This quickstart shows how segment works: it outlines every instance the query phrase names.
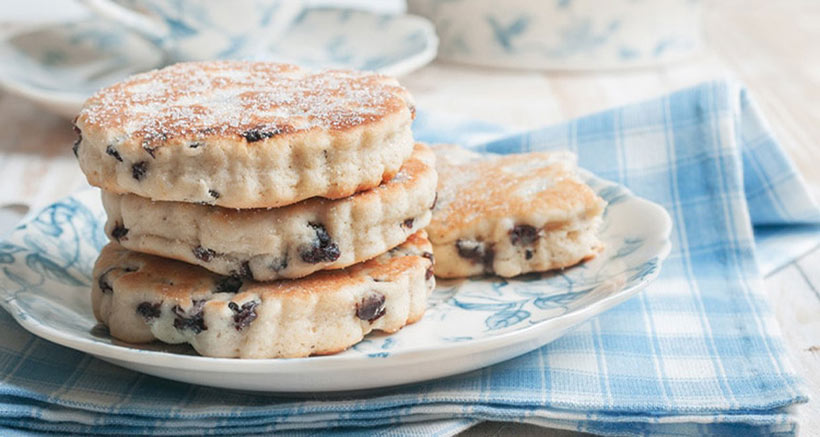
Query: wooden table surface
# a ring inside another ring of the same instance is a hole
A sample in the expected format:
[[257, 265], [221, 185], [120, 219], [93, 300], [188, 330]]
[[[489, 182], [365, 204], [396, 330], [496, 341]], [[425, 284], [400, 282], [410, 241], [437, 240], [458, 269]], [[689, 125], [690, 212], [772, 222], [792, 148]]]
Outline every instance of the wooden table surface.
[[[593, 73], [521, 72], [473, 68], [442, 63], [434, 63], [401, 79], [415, 95], [419, 107], [445, 111], [516, 127], [531, 128], [561, 121], [613, 106], [648, 98], [709, 79], [728, 77], [738, 79], [748, 86], [786, 151], [797, 163], [816, 199], [820, 199], [820, 48], [820, 2], [810, 0], [766, 1], [715, 0], [707, 2], [705, 18], [706, 50], [696, 58], [663, 68]], [[43, 111], [24, 100], [0, 92], [0, 183], [0, 221], [28, 208], [38, 208], [83, 186], [84, 180], [69, 149], [74, 137], [68, 121]], [[820, 429], [820, 251], [816, 248], [765, 279], [766, 289], [781, 326], [794, 367], [806, 379], [806, 390], [813, 401], [799, 409], [802, 435], [811, 435]], [[569, 436], [577, 433], [498, 423], [486, 423], [467, 431], [467, 435], [542, 435]]]

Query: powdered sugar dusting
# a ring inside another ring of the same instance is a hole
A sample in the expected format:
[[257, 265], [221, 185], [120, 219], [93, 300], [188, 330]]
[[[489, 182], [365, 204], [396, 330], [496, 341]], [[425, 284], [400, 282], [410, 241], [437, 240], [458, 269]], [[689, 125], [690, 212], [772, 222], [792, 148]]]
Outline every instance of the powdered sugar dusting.
[[338, 70], [319, 72], [311, 72], [292, 65], [256, 62], [219, 61], [221, 62], [183, 63], [137, 75], [125, 81], [99, 91], [86, 102], [78, 118], [84, 125], [116, 130], [130, 138], [142, 138], [146, 145], [159, 144], [172, 138], [201, 138], [212, 135], [238, 135], [253, 139], [316, 129], [341, 130], [369, 123], [406, 108], [413, 112], [409, 94], [392, 78], [370, 73]]
[[438, 198], [431, 227], [433, 231], [458, 227], [466, 227], [472, 224], [511, 217], [519, 219], [538, 215], [544, 217], [564, 217], [569, 213], [580, 213], [600, 207], [595, 193], [578, 179], [574, 155], [568, 152], [550, 152], [495, 156], [489, 157], [457, 147], [441, 146], [436, 148], [437, 162], [436, 166], [439, 174]]

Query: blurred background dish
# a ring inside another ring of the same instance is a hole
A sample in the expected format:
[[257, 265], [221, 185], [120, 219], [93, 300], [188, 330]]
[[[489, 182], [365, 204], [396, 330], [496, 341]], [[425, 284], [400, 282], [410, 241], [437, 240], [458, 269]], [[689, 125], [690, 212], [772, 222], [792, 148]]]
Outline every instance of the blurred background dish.
[[595, 0], [552, 0], [548, 1], [510, 0], [502, 2], [491, 0], [408, 0], [408, 12], [428, 17], [435, 23], [441, 41], [440, 54], [441, 59], [476, 65], [525, 69], [587, 70], [650, 66], [682, 59], [695, 53], [701, 44], [700, 26], [701, 6], [699, 0], [613, 0], [602, 2]]
[[[0, 85], [9, 92], [29, 99], [49, 110], [67, 117], [74, 117], [85, 99], [98, 89], [136, 73], [164, 66], [171, 61], [160, 48], [143, 37], [126, 29], [119, 23], [74, 13], [72, 22], [41, 22], [20, 27], [0, 37]], [[304, 10], [295, 18], [281, 38], [249, 58], [294, 63], [310, 68], [343, 68], [369, 70], [396, 76], [406, 74], [427, 64], [435, 58], [438, 42], [433, 26], [428, 20], [417, 16], [388, 14], [355, 9], [336, 9], [320, 7]]]
[[242, 58], [254, 55], [268, 43], [277, 40], [287, 29], [303, 8], [303, 2], [288, 0], [233, 0], [229, 2], [221, 0], [203, 0], [185, 2], [158, 0], [82, 0], [82, 3], [99, 15], [134, 31], [162, 49], [169, 62], [229, 58]]
[[163, 57], [159, 49], [145, 40], [129, 32], [123, 32], [117, 24], [101, 20], [85, 20], [56, 26], [46, 25], [29, 28], [12, 35], [0, 42], [0, 83], [10, 92], [27, 98], [52, 111], [68, 117], [74, 117], [85, 99], [98, 89], [133, 74], [162, 66]]
[[299, 16], [283, 38], [266, 52], [262, 52], [261, 59], [294, 63], [310, 68], [324, 68], [333, 67], [375, 71], [392, 76], [402, 76], [426, 65], [436, 57], [438, 42], [432, 23], [421, 17], [410, 15], [383, 15], [360, 10], [320, 8], [307, 10]]

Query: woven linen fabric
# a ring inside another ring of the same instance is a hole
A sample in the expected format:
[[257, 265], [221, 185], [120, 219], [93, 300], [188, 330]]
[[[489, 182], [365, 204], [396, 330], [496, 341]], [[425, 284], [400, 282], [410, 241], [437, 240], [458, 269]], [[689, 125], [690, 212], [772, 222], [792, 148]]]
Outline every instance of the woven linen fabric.
[[420, 113], [415, 132], [420, 140], [462, 142], [486, 151], [504, 153], [567, 148], [579, 154], [580, 165], [665, 207], [673, 219], [672, 250], [658, 279], [636, 297], [587, 322], [542, 349], [488, 368], [422, 384], [357, 393], [287, 397], [239, 392], [194, 386], [138, 374], [34, 337], [18, 327], [8, 314], [0, 311], [0, 423], [2, 435], [36, 435], [47, 432], [122, 435], [134, 434], [247, 435], [289, 430], [299, 435], [451, 435], [481, 420], [517, 421], [608, 435], [791, 435], [796, 431], [791, 406], [806, 401], [785, 354], [777, 323], [767, 304], [756, 259], [753, 223], [775, 228], [820, 223], [820, 212], [743, 89], [731, 83], [715, 81], [647, 102], [614, 109], [541, 130], [517, 134], [478, 144], [502, 132], [492, 126], [474, 122], [450, 123], [428, 113]]

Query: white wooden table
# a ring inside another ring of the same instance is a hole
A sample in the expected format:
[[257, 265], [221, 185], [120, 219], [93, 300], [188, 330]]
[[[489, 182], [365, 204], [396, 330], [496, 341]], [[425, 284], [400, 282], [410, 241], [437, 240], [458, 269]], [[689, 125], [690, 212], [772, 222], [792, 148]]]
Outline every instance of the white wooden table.
[[[414, 94], [420, 107], [456, 113], [522, 128], [531, 128], [561, 121], [613, 106], [647, 98], [713, 78], [732, 77], [739, 79], [749, 87], [782, 144], [798, 165], [816, 198], [820, 198], [820, 3], [810, 0], [766, 1], [714, 0], [706, 5], [705, 23], [708, 47], [702, 55], [686, 62], [658, 69], [595, 73], [541, 73], [483, 69], [435, 63], [402, 79]], [[85, 183], [69, 148], [74, 138], [69, 122], [42, 111], [24, 100], [0, 92], [0, 223], [16, 216], [17, 212], [40, 207], [75, 190]], [[800, 409], [803, 435], [813, 435], [820, 428], [820, 250], [815, 249], [766, 278], [765, 284], [785, 337], [794, 366], [805, 379], [807, 392], [814, 400]], [[469, 435], [540, 435], [567, 436], [580, 434], [520, 425], [486, 423], [467, 431]]]

